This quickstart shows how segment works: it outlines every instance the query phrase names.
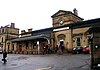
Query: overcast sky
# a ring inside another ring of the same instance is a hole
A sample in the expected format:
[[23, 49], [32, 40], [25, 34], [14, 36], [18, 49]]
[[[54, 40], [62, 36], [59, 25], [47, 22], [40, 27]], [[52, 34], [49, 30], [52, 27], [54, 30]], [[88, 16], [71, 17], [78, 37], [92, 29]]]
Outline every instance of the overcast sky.
[[15, 23], [15, 27], [20, 29], [21, 30], [26, 30], [26, 32], [28, 28], [33, 28], [33, 30], [43, 29], [45, 28], [52, 27], [52, 20], [51, 16], [57, 12], [57, 11], [62, 10], [69, 11], [73, 11], [73, 10], [75, 7], [78, 11], [78, 15], [86, 20], [91, 19], [99, 18], [100, 16], [100, 1], [98, 0], [0, 0], [0, 26], [4, 26], [10, 24], [11, 24], [11, 22]]

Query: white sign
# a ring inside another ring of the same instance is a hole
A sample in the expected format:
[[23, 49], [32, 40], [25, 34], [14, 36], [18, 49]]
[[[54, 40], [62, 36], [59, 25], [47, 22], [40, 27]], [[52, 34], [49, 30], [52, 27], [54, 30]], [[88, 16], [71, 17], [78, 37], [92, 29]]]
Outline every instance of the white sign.
[[65, 40], [61, 39], [60, 42]]
[[37, 45], [39, 45], [39, 41], [37, 41]]
[[69, 29], [69, 27], [65, 27], [61, 28], [55, 29], [52, 31], [59, 31]]

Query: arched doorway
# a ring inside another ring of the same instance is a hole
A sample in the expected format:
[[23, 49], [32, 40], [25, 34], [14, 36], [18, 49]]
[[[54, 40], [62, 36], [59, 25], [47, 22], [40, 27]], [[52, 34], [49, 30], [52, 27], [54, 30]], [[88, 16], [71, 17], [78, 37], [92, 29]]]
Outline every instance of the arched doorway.
[[63, 53], [65, 49], [65, 35], [63, 34], [59, 34], [61, 35], [58, 35], [59, 46], [61, 47]]
[[60, 45], [64, 45], [65, 37], [65, 35], [64, 34], [60, 34], [59, 36], [58, 34], [58, 40]]
[[37, 49], [39, 55], [40, 54], [44, 54], [44, 49], [46, 54], [47, 53], [50, 51], [48, 51], [50, 43], [50, 40], [48, 38], [44, 37], [40, 37], [33, 40], [39, 43], [37, 43], [37, 47], [38, 51]]

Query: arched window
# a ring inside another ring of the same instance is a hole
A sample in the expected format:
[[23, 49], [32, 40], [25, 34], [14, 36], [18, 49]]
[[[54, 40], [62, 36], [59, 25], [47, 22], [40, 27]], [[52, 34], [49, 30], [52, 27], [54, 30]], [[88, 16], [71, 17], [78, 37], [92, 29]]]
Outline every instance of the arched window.
[[65, 35], [64, 34], [60, 34], [59, 36], [58, 34], [58, 39], [61, 40], [65, 40]]
[[12, 46], [12, 50], [14, 50], [14, 43]]

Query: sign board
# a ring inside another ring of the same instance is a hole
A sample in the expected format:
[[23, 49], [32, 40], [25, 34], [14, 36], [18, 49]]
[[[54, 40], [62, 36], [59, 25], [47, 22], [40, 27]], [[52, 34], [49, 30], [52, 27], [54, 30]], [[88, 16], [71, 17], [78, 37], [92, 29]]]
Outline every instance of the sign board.
[[37, 45], [39, 45], [39, 41], [37, 41]]
[[62, 28], [55, 29], [52, 31], [57, 31], [66, 30], [67, 29], [68, 31], [69, 27], [64, 27]]

